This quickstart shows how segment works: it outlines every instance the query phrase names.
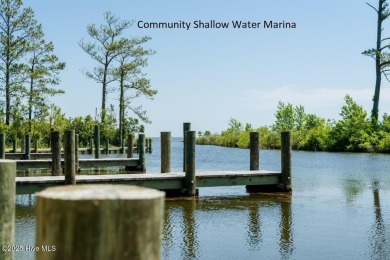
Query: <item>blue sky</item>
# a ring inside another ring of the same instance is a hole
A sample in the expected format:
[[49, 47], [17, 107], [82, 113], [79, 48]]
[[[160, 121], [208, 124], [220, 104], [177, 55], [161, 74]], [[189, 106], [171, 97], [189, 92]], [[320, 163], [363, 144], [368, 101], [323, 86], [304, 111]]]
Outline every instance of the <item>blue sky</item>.
[[[373, 60], [360, 54], [363, 50], [373, 47], [375, 43], [376, 21], [375, 13], [362, 0], [345, 0], [311, 1], [307, 0], [245, 1], [209, 1], [205, 0], [171, 1], [113, 1], [89, 0], [77, 1], [27, 0], [24, 4], [33, 8], [37, 19], [43, 26], [47, 40], [53, 41], [58, 56], [67, 63], [67, 69], [61, 75], [61, 87], [67, 93], [52, 100], [69, 116], [95, 114], [95, 109], [101, 107], [101, 86], [84, 76], [81, 71], [85, 69], [92, 69], [96, 64], [77, 44], [82, 39], [89, 40], [86, 30], [88, 23], [102, 24], [104, 11], [110, 11], [120, 18], [136, 21], [125, 35], [129, 37], [147, 35], [153, 38], [147, 45], [158, 53], [149, 58], [149, 65], [146, 71], [153, 87], [159, 91], [155, 99], [151, 101], [143, 99], [138, 100], [148, 111], [152, 124], [146, 126], [146, 135], [159, 136], [159, 131], [171, 131], [173, 136], [182, 136], [182, 122], [191, 122], [194, 130], [217, 132], [227, 128], [227, 121], [232, 117], [244, 123], [250, 123], [254, 126], [271, 125], [274, 120], [274, 115], [278, 101], [304, 105], [306, 111], [327, 118], [337, 119], [345, 94], [349, 94], [368, 111], [371, 110], [375, 79]], [[296, 22], [297, 29], [165, 29], [139, 29], [135, 24], [140, 20], [151, 22], [191, 22], [195, 20], [229, 22], [236, 20], [259, 22], [266, 20]], [[390, 113], [390, 83], [383, 81], [380, 103], [380, 113]], [[108, 102], [117, 106], [117, 94], [109, 94]], [[384, 35], [390, 35], [390, 31], [386, 23]], [[375, 5], [378, 1], [368, 0]]]

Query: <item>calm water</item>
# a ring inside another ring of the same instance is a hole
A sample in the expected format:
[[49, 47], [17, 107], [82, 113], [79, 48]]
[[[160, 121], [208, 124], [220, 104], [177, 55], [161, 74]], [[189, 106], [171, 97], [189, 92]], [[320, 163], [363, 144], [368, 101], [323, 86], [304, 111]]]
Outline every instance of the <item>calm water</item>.
[[[293, 194], [255, 195], [246, 194], [244, 186], [200, 189], [200, 197], [195, 199], [167, 199], [166, 204], [166, 211], [162, 249], [163, 259], [316, 259], [390, 259], [390, 155], [330, 153], [293, 152]], [[247, 170], [249, 166], [249, 150], [206, 146], [197, 146], [196, 151], [197, 170]], [[34, 204], [34, 195], [17, 196], [16, 227], [16, 245], [33, 245], [35, 233]], [[261, 169], [280, 170], [280, 151], [261, 151], [260, 156]], [[147, 155], [147, 172], [158, 173], [160, 168], [159, 140], [154, 138], [154, 152]], [[182, 171], [182, 144], [179, 139], [173, 139], [172, 148], [172, 171]], [[34, 259], [33, 254], [23, 253], [15, 254], [16, 259]]]

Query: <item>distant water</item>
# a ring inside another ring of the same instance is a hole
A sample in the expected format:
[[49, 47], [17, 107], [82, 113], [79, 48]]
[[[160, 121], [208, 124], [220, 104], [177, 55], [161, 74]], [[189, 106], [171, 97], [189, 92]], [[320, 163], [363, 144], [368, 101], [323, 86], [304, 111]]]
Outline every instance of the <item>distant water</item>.
[[[308, 259], [390, 259], [390, 155], [306, 152], [294, 152], [292, 157], [293, 167], [293, 194], [255, 195], [246, 194], [244, 186], [209, 188], [200, 188], [200, 198], [192, 199], [167, 199], [166, 204], [166, 211], [162, 249], [163, 259], [169, 260], [174, 259]], [[197, 170], [249, 170], [249, 151], [244, 149], [228, 148], [209, 146], [196, 146]], [[16, 227], [16, 245], [34, 245], [35, 234], [34, 195], [17, 196]], [[273, 150], [260, 151], [260, 164], [262, 169], [280, 171], [280, 152]], [[160, 155], [159, 138], [153, 140], [154, 152], [146, 156], [148, 173], [160, 173]], [[172, 147], [172, 171], [182, 171], [182, 143], [180, 138], [173, 138]], [[15, 254], [16, 259], [34, 259], [33, 254], [24, 252]]]

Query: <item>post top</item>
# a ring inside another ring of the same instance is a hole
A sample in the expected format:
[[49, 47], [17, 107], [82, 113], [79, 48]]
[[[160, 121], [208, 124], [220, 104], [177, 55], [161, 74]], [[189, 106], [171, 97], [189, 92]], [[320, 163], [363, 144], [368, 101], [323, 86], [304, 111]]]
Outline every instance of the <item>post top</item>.
[[0, 164], [3, 163], [12, 163], [16, 164], [16, 161], [15, 160], [5, 159], [0, 159]]
[[61, 200], [72, 200], [76, 201], [91, 200], [142, 200], [161, 198], [165, 197], [165, 193], [157, 190], [142, 187], [127, 185], [91, 184], [92, 185], [60, 186], [48, 188], [40, 192], [36, 193], [36, 196], [50, 199]]

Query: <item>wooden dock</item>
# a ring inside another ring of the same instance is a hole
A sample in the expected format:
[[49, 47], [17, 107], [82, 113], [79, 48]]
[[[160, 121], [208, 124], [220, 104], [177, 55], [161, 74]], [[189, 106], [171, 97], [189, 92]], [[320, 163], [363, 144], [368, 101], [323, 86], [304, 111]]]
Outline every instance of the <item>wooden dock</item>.
[[[125, 184], [134, 185], [168, 191], [180, 191], [183, 187], [185, 175], [183, 171], [178, 173], [144, 174], [126, 174], [104, 175], [76, 175], [76, 184]], [[272, 171], [259, 170], [257, 171], [229, 171], [199, 172], [196, 173], [196, 188], [223, 186], [245, 185], [254, 186], [276, 186], [280, 183], [281, 173]], [[45, 188], [60, 185], [64, 185], [65, 181], [65, 176], [41, 176], [39, 177], [16, 177], [16, 194], [32, 194]]]
[[[104, 159], [78, 159], [79, 168], [89, 168], [110, 167], [124, 167], [128, 166], [133, 167], [138, 166], [139, 162], [139, 158], [108, 158]], [[17, 170], [40, 169], [52, 169], [52, 160], [45, 159], [47, 160], [17, 160], [16, 163]], [[64, 160], [61, 160], [61, 168], [64, 168]]]

